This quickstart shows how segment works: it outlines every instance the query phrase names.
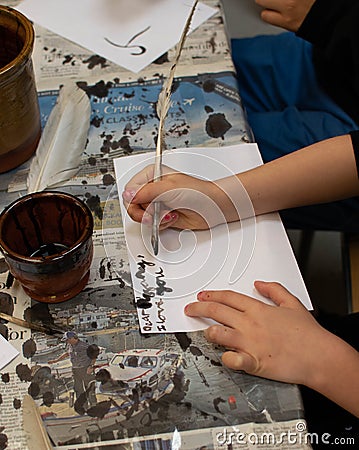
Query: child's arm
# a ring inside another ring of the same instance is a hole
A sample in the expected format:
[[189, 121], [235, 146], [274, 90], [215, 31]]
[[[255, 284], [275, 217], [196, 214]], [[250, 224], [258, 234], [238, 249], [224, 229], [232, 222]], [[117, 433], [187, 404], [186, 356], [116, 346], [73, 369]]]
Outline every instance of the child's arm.
[[278, 283], [256, 282], [255, 287], [263, 295], [271, 299], [277, 306], [268, 305], [244, 295], [230, 291], [204, 291], [198, 294], [199, 301], [186, 306], [185, 311], [188, 316], [212, 318], [220, 324], [208, 328], [205, 332], [207, 339], [228, 349], [222, 356], [223, 363], [232, 369], [245, 371], [250, 374], [281, 381], [305, 385], [321, 393], [352, 413], [359, 417], [359, 355], [357, 351], [342, 340], [321, 327], [299, 301]]
[[345, 135], [321, 141], [272, 161], [252, 170], [238, 175], [238, 177], [246, 189], [253, 203], [256, 214], [260, 214], [300, 206], [322, 203], [353, 197], [359, 195], [359, 181], [352, 142], [350, 135]]
[[[149, 166], [137, 175], [129, 182], [123, 195], [124, 201], [130, 215], [136, 221], [143, 221], [145, 208], [158, 196], [167, 209], [163, 214], [170, 213], [162, 221], [162, 228], [173, 227], [184, 229], [204, 229], [226, 221], [231, 222], [251, 216], [289, 208], [332, 201], [359, 195], [359, 182], [352, 142], [350, 134], [319, 142], [238, 175], [211, 182], [197, 179], [174, 171], [170, 174], [170, 169], [165, 167], [165, 173], [162, 180], [156, 183], [151, 183], [153, 176], [153, 166]], [[147, 222], [151, 222], [150, 211], [145, 215]]]

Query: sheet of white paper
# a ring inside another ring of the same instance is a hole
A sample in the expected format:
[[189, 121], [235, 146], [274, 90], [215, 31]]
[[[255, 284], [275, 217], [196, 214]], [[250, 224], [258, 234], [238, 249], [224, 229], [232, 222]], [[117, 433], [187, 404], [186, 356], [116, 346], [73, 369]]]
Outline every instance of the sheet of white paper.
[[[35, 22], [72, 41], [132, 71], [137, 73], [178, 43], [194, 0], [60, 0], [25, 0], [16, 8]], [[192, 31], [214, 14], [217, 10], [199, 2], [196, 9], [191, 26]]]
[[19, 354], [18, 350], [14, 347], [0, 334], [0, 370], [2, 369], [9, 363]]
[[[253, 289], [254, 280], [276, 281], [281, 283], [302, 301], [308, 309], [312, 308], [311, 303], [284, 228], [278, 214], [274, 213], [244, 220], [239, 222], [217, 226], [208, 231], [193, 232], [189, 231], [166, 230], [160, 233], [160, 251], [156, 258], [153, 254], [150, 243], [151, 229], [132, 221], [126, 213], [121, 201], [122, 213], [136, 303], [142, 332], [161, 332], [192, 331], [202, 329], [208, 326], [209, 320], [189, 318], [182, 313], [185, 305], [196, 300], [196, 294], [203, 289], [230, 289], [250, 295], [263, 301], [268, 301]], [[203, 178], [213, 180], [231, 175], [260, 165], [262, 161], [256, 144], [241, 144], [235, 146], [216, 148], [202, 148], [180, 149], [163, 153], [163, 163], [175, 169]], [[116, 178], [120, 197], [126, 183], [141, 169], [154, 161], [154, 155], [146, 153], [115, 159]]]

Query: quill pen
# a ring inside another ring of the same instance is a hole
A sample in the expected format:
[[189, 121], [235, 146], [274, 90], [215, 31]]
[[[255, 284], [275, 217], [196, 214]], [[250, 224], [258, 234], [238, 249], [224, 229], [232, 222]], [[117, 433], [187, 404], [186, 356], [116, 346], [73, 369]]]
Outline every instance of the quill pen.
[[[159, 119], [158, 134], [155, 158], [154, 177], [153, 181], [156, 182], [160, 180], [162, 175], [162, 153], [165, 146], [165, 140], [164, 136], [165, 132], [165, 120], [169, 110], [170, 104], [172, 86], [174, 78], [175, 70], [179, 60], [187, 34], [188, 34], [191, 23], [198, 1], [199, 0], [195, 0], [185, 24], [180, 40], [177, 45], [176, 54], [167, 79], [164, 83], [158, 98], [156, 111]], [[151, 244], [155, 255], [158, 255], [159, 241], [160, 206], [160, 202], [154, 202], [154, 211], [152, 227]]]
[[26, 394], [23, 398], [23, 425], [27, 440], [29, 450], [53, 450], [54, 447], [52, 445], [39, 411], [37, 406], [34, 400], [30, 395]]
[[90, 123], [90, 118], [91, 108], [89, 99], [86, 93], [75, 84], [70, 84], [62, 87], [59, 94], [57, 101], [49, 116], [48, 120], [44, 129], [35, 155], [31, 163], [27, 181], [28, 193], [37, 192], [56, 185], [67, 180], [76, 174], [79, 168], [82, 153], [85, 147]]
[[59, 334], [63, 335], [66, 330], [56, 326], [50, 325], [40, 325], [36, 323], [31, 322], [0, 312], [0, 319], [6, 320], [11, 323], [36, 331], [44, 333], [50, 335], [54, 335]]

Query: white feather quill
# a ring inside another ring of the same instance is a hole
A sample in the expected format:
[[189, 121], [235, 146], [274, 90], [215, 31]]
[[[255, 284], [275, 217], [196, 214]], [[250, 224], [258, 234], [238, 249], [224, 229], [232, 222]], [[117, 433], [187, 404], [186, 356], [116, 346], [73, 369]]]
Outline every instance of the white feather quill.
[[[162, 173], [162, 156], [163, 148], [165, 148], [165, 121], [170, 107], [171, 93], [176, 67], [180, 58], [186, 37], [189, 31], [193, 16], [199, 0], [195, 0], [189, 14], [182, 32], [181, 37], [177, 45], [175, 57], [167, 78], [163, 85], [158, 98], [156, 111], [159, 119], [158, 133], [156, 149], [154, 175], [153, 181], [155, 182], [161, 179]], [[160, 203], [155, 201], [154, 208], [151, 242], [155, 256], [158, 254], [158, 241], [160, 217]]]
[[70, 84], [62, 87], [59, 94], [56, 104], [52, 110], [45, 126], [35, 155], [31, 163], [27, 180], [28, 193], [39, 191], [58, 185], [74, 176], [79, 169], [82, 154], [86, 144], [90, 122], [91, 107], [89, 99], [86, 93], [75, 84]]
[[29, 450], [53, 450], [54, 447], [52, 445], [39, 411], [37, 406], [34, 400], [30, 395], [26, 394], [23, 398], [23, 424], [28, 446]]

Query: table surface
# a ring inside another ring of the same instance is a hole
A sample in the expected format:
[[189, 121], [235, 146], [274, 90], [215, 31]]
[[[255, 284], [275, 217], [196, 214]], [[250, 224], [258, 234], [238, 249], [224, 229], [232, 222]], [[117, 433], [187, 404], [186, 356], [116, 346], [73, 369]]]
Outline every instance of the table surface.
[[[200, 332], [143, 336], [139, 333], [122, 224], [112, 159], [137, 152], [154, 151], [157, 122], [154, 107], [163, 79], [169, 71], [174, 49], [138, 74], [131, 73], [107, 61], [35, 24], [36, 45], [33, 57], [43, 126], [57, 98], [59, 86], [66, 81], [77, 82], [90, 96], [92, 111], [90, 132], [80, 169], [76, 176], [58, 189], [76, 195], [87, 203], [93, 213], [95, 221], [94, 239], [95, 251], [89, 284], [77, 297], [65, 303], [53, 305], [41, 304], [30, 300], [16, 283], [7, 288], [5, 267], [0, 274], [0, 300], [12, 304], [14, 316], [46, 321], [78, 331], [82, 339], [101, 348], [95, 369], [106, 368], [113, 356], [126, 350], [146, 350], [163, 362], [161, 367], [151, 371], [151, 387], [145, 389], [138, 386], [127, 392], [97, 393], [98, 409], [80, 416], [73, 408], [73, 383], [69, 360], [49, 366], [48, 361], [63, 353], [64, 347], [59, 338], [42, 335], [14, 325], [2, 325], [2, 330], [7, 329], [10, 342], [19, 349], [20, 355], [1, 372], [0, 393], [2, 397], [0, 408], [1, 422], [12, 449], [27, 449], [21, 425], [21, 396], [36, 385], [39, 392], [35, 397], [50, 436], [59, 448], [94, 448], [95, 440], [97, 448], [140, 448], [138, 441], [145, 440], [155, 448], [223, 448], [224, 431], [239, 430], [248, 433], [273, 433], [277, 436], [284, 430], [304, 424], [301, 399], [297, 386], [270, 381], [226, 369], [220, 363], [221, 349], [207, 343]], [[171, 112], [166, 123], [168, 148], [196, 147], [218, 147], [252, 141], [239, 96], [221, 9], [217, 0], [205, 0], [207, 4], [218, 8], [218, 13], [189, 36], [176, 75], [176, 84]], [[0, 209], [26, 192], [26, 180], [29, 162], [14, 170], [0, 176]], [[43, 406], [43, 395], [50, 390], [56, 399], [47, 406]], [[0, 1], [9, 6], [17, 5], [18, 1]], [[35, 344], [36, 352], [28, 351]]]

